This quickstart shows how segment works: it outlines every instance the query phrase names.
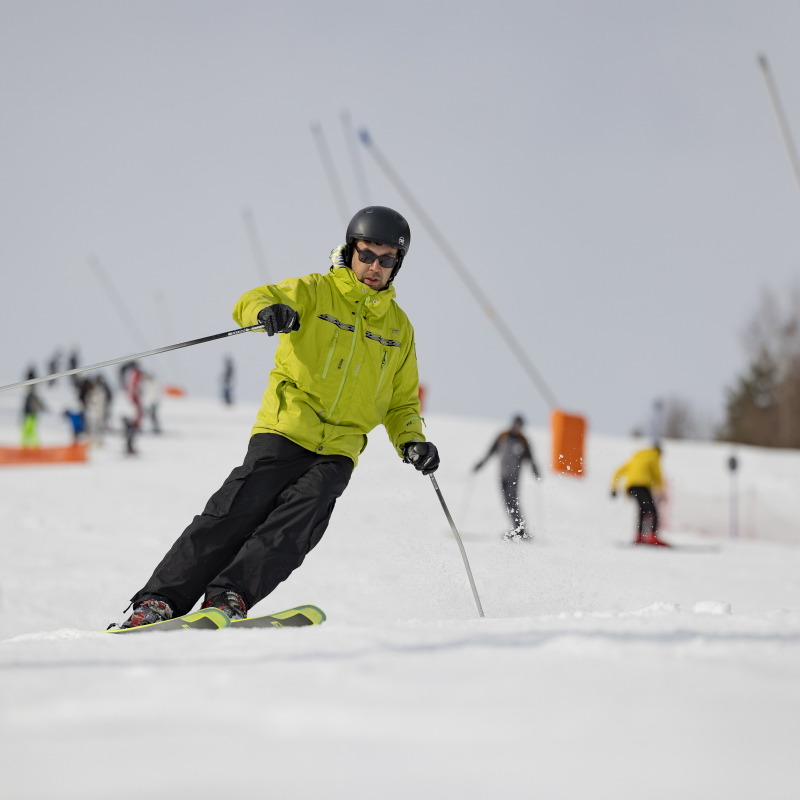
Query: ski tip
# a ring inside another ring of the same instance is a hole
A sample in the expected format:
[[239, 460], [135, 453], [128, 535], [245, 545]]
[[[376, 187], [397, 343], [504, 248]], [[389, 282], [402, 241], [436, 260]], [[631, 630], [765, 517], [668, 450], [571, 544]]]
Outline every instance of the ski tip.
[[319, 618], [314, 624], [320, 624], [324, 623], [327, 619], [325, 612], [320, 608], [316, 606], [312, 605], [306, 605], [304, 606], [298, 607], [304, 611]]

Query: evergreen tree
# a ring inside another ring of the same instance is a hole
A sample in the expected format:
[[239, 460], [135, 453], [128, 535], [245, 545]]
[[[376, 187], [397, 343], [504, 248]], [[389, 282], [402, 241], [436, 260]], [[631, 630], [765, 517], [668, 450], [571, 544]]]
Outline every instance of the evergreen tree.
[[746, 332], [745, 342], [750, 354], [750, 360], [743, 374], [738, 377], [735, 385], [727, 390], [725, 421], [719, 433], [719, 439], [747, 444], [774, 447], [800, 447], [800, 290], [795, 290], [790, 299], [788, 310], [784, 311], [771, 294], [766, 293]]

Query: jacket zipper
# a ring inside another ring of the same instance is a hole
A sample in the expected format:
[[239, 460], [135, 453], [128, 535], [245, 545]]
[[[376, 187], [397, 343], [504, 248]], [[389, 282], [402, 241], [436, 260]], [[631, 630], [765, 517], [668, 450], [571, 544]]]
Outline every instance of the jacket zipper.
[[374, 398], [376, 398], [380, 390], [384, 376], [385, 371], [387, 362], [387, 352], [388, 351], [384, 350], [382, 360], [379, 379], [377, 387], [375, 393]]
[[329, 352], [324, 368], [322, 375], [322, 381], [326, 378], [332, 357], [339, 337], [339, 330], [336, 330]]
[[351, 346], [344, 369], [340, 386], [335, 399], [325, 418], [330, 420], [343, 392], [344, 387], [360, 331], [361, 323], [361, 315], [363, 304], [369, 298], [366, 296], [357, 304], [356, 319], [356, 323], [353, 335]]

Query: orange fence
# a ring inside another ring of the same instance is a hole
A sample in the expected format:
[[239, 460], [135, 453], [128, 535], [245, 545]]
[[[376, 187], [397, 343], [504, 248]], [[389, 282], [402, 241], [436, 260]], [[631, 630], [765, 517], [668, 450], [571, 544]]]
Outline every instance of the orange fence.
[[88, 444], [79, 443], [68, 446], [55, 447], [21, 448], [0, 447], [0, 466], [67, 463], [84, 462], [88, 461]]

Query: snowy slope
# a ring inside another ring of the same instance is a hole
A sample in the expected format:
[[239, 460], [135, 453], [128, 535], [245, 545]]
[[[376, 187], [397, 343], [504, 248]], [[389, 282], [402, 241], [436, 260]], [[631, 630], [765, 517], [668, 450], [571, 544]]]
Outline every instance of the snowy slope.
[[[330, 622], [315, 630], [235, 631], [123, 638], [94, 633], [116, 619], [176, 536], [243, 455], [255, 408], [192, 400], [166, 403], [164, 437], [144, 436], [139, 459], [125, 459], [119, 439], [109, 440], [88, 465], [0, 469], [0, 654], [3, 746], [0, 750], [0, 796], [105, 798], [249, 796], [309, 797], [642, 797], [796, 797], [800, 791], [797, 756], [800, 735], [800, 547], [768, 541], [716, 539], [677, 529], [665, 535], [688, 549], [663, 552], [619, 547], [631, 538], [634, 510], [628, 502], [607, 498], [608, 475], [638, 444], [630, 439], [591, 437], [586, 481], [547, 476], [540, 486], [527, 477], [522, 498], [537, 531], [533, 546], [500, 543], [504, 523], [493, 465], [474, 477], [470, 470], [498, 429], [492, 422], [429, 417], [428, 434], [443, 451], [439, 482], [464, 537], [488, 619], [478, 621], [458, 553], [429, 481], [398, 461], [381, 430], [376, 431], [322, 542], [293, 577], [255, 610], [256, 614], [311, 601], [325, 608]], [[725, 495], [727, 447], [669, 443], [664, 457], [677, 515], [679, 497]], [[800, 483], [800, 457], [795, 453], [740, 452], [744, 470], [788, 519], [798, 511], [793, 487]], [[16, 398], [0, 400], [0, 441], [14, 442]], [[547, 463], [548, 434], [532, 431], [539, 462]], [[54, 418], [43, 426], [46, 443], [67, 435]]]

